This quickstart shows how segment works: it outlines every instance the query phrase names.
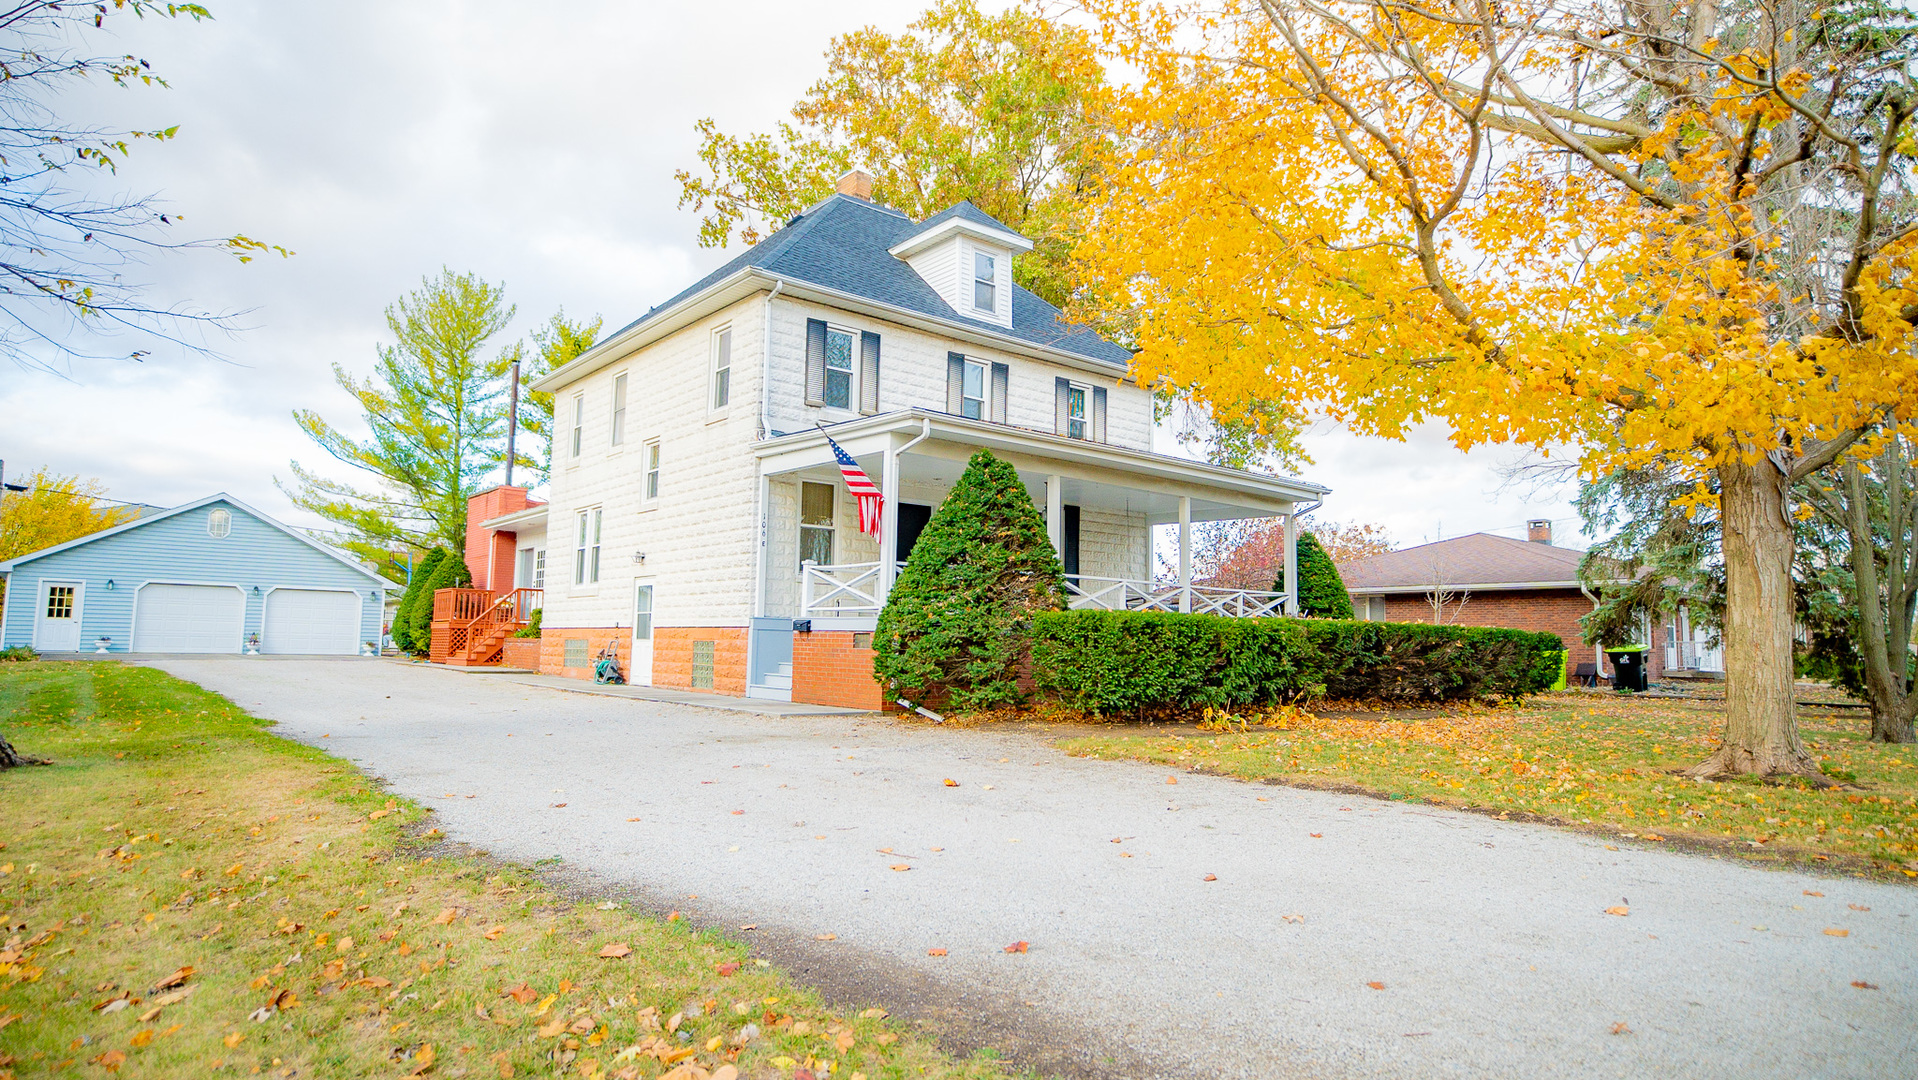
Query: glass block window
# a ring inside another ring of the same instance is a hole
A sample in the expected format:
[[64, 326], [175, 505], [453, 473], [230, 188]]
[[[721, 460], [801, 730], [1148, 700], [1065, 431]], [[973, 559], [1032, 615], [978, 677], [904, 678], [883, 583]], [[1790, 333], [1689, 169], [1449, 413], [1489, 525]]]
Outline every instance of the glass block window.
[[692, 644], [692, 662], [691, 685], [694, 689], [710, 690], [714, 688], [714, 666], [715, 642], [710, 640], [694, 640]]
[[568, 668], [583, 668], [591, 666], [587, 639], [565, 639], [563, 665]]

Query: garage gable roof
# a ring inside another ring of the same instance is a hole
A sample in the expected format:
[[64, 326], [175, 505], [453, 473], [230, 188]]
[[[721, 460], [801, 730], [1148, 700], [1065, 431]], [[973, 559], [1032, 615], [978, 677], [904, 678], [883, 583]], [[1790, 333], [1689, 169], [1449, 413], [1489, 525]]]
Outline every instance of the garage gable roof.
[[219, 502], [225, 502], [297, 541], [346, 566], [384, 587], [394, 584], [347, 556], [296, 531], [226, 493], [216, 493], [201, 499], [57, 545], [1, 562], [0, 573], [11, 573], [22, 564], [144, 527]]

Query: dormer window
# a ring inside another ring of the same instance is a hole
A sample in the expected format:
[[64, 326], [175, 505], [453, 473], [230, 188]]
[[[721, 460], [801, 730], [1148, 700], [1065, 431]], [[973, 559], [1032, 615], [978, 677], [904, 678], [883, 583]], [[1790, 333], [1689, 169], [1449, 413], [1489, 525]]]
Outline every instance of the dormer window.
[[974, 252], [974, 307], [980, 311], [991, 312], [996, 309], [996, 261], [995, 256]]

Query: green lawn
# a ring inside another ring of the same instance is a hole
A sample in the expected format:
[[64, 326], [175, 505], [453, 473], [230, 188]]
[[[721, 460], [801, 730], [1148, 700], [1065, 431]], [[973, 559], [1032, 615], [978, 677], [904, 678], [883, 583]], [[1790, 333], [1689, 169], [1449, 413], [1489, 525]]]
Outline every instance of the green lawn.
[[990, 1059], [956, 1062], [874, 1009], [838, 1014], [724, 935], [564, 900], [524, 871], [441, 855], [423, 809], [377, 792], [353, 767], [279, 737], [224, 699], [154, 670], [115, 664], [0, 664], [0, 723], [22, 753], [54, 757], [57, 765], [0, 772], [0, 1080], [44, 1076], [477, 1077], [792, 1077], [800, 1067], [840, 1079], [1004, 1076]]
[[[1827, 772], [1852, 782], [1856, 787], [1822, 790], [1799, 784], [1695, 783], [1674, 774], [1708, 755], [1723, 706], [1716, 702], [1570, 692], [1542, 696], [1520, 706], [1456, 708], [1408, 719], [1382, 714], [1347, 713], [1322, 717], [1294, 711], [1238, 717], [1253, 723], [1227, 731], [1098, 732], [1065, 739], [1061, 747], [1077, 755], [1143, 760], [1295, 785], [1351, 788], [1374, 794], [1553, 820], [1643, 842], [1693, 842], [1754, 859], [1812, 862], [1878, 876], [1918, 879], [1918, 747], [1870, 744], [1866, 718], [1813, 709], [1801, 722], [1807, 744]], [[1284, 726], [1257, 727], [1262, 718]]]

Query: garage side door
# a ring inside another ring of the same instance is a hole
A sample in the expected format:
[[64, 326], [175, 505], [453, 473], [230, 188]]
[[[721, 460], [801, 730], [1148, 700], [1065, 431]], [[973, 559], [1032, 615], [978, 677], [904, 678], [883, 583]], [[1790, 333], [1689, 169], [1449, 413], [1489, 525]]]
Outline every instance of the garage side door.
[[137, 597], [132, 649], [137, 652], [212, 653], [239, 653], [242, 646], [244, 595], [237, 587], [149, 584], [140, 589]]
[[351, 655], [358, 651], [362, 601], [357, 593], [316, 590], [276, 589], [267, 595], [261, 651], [276, 654], [322, 654]]

